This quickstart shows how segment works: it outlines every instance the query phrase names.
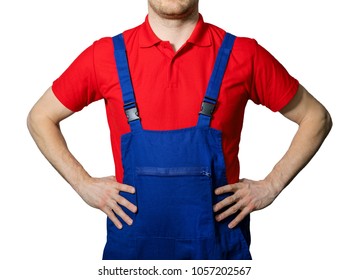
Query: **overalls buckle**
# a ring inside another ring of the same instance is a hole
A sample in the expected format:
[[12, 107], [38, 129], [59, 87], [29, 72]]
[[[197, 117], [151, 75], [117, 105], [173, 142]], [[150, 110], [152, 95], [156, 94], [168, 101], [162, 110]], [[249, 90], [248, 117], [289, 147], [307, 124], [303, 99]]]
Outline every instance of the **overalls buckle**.
[[124, 106], [126, 117], [127, 115], [128, 123], [129, 123], [136, 120], [140, 119], [139, 116], [138, 109], [135, 102], [131, 102], [124, 105]]
[[214, 104], [207, 102], [203, 101], [202, 103], [201, 110], [199, 113], [200, 114], [208, 116], [208, 117], [212, 117], [212, 115], [214, 111], [215, 107], [215, 104]]

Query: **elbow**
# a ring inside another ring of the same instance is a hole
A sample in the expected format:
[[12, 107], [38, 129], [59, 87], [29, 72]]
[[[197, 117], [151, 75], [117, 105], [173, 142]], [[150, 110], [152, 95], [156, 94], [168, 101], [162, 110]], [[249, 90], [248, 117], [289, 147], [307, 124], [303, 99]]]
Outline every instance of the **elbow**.
[[42, 127], [44, 124], [44, 117], [34, 106], [28, 114], [27, 119], [26, 118], [27, 127], [32, 137], [34, 137], [39, 133], [40, 127]]
[[331, 130], [333, 125], [333, 122], [330, 114], [322, 104], [318, 103], [316, 104], [319, 106], [316, 106], [310, 110], [308, 112], [306, 115], [299, 124], [299, 125], [304, 127], [308, 132], [311, 131], [313, 137], [322, 142], [323, 142], [326, 137], [327, 137]]
[[333, 126], [333, 122], [330, 113], [325, 109], [324, 108], [322, 115], [322, 124], [323, 130], [325, 137], [329, 134]]
[[320, 110], [316, 110], [316, 114], [313, 115], [312, 121], [310, 124], [311, 127], [316, 130], [315, 134], [318, 139], [322, 139], [319, 141], [323, 142], [326, 138], [332, 129], [333, 123], [330, 113], [327, 111], [325, 107], [321, 105], [321, 106]]
[[34, 128], [35, 120], [34, 114], [33, 112], [33, 108], [29, 113], [26, 120], [27, 126], [28, 129], [31, 134], [32, 134]]

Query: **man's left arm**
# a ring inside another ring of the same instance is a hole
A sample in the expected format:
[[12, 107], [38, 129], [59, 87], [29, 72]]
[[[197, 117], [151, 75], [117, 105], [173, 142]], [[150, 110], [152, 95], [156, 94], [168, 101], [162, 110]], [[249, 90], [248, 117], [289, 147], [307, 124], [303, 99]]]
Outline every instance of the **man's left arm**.
[[294, 137], [288, 150], [278, 163], [274, 167], [272, 171], [263, 180], [255, 181], [244, 179], [237, 183], [224, 186], [216, 189], [216, 195], [227, 193], [233, 194], [215, 205], [213, 211], [217, 212], [228, 206], [226, 210], [216, 215], [216, 220], [220, 221], [238, 212], [239, 212], [235, 219], [229, 225], [230, 229], [234, 227], [250, 213], [254, 211], [262, 209], [270, 205], [281, 192], [307, 164], [319, 149], [332, 127], [332, 121], [329, 113], [324, 106], [311, 95], [304, 87], [300, 85], [296, 94], [290, 102], [280, 112], [288, 119], [298, 124], [298, 129]]

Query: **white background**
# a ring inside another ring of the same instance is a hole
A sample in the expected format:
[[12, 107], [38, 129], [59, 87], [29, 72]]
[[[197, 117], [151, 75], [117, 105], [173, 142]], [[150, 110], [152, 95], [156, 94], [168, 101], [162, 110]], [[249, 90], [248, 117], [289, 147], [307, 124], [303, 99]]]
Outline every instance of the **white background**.
[[[0, 279], [30, 279], [34, 277], [52, 279], [97, 279], [97, 269], [106, 263], [100, 261], [105, 240], [105, 217], [102, 213], [87, 206], [39, 153], [26, 128], [26, 116], [34, 103], [80, 52], [101, 36], [111, 36], [142, 23], [147, 13], [147, 0], [112, 1], [108, 0], [95, 1], [87, 0], [33, 1], [15, 0], [0, 2], [0, 85], [1, 95], [0, 112], [1, 132], [0, 159], [1, 165], [0, 230]], [[229, 0], [200, 0], [200, 10], [206, 22], [215, 24], [236, 35], [255, 38], [267, 49], [314, 95], [328, 108], [334, 121], [333, 130], [315, 158], [269, 208], [252, 214], [252, 242], [251, 249], [254, 260], [247, 263], [253, 267], [251, 279], [313, 279], [320, 276], [333, 279], [344, 279], [347, 247], [347, 184], [345, 180], [347, 169], [347, 116], [346, 112], [348, 47], [347, 32], [348, 21], [345, 1], [299, 0], [288, 1], [264, 0], [233, 1]], [[260, 106], [249, 103], [247, 107], [240, 154], [241, 178], [262, 179], [286, 150], [296, 129], [294, 124]], [[93, 176], [104, 176], [113, 174], [113, 163], [103, 102], [97, 102], [64, 122], [62, 128], [72, 151]], [[208, 262], [171, 262], [163, 264], [177, 267], [194, 264], [212, 265]], [[146, 264], [140, 262], [108, 263], [111, 267], [120, 264], [130, 267]]]

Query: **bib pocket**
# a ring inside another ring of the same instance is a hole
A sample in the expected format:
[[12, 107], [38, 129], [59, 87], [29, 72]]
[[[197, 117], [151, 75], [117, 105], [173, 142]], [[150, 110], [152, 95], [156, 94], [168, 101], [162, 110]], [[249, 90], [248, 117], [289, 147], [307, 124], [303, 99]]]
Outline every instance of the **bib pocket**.
[[136, 176], [135, 180], [136, 184], [138, 205], [138, 212], [136, 224], [140, 236], [147, 236], [163, 238], [190, 239], [194, 239], [213, 236], [214, 232], [214, 223], [212, 205], [212, 185], [211, 174], [209, 168], [203, 167], [173, 167], [169, 168], [155, 167], [138, 167], [136, 170]]

